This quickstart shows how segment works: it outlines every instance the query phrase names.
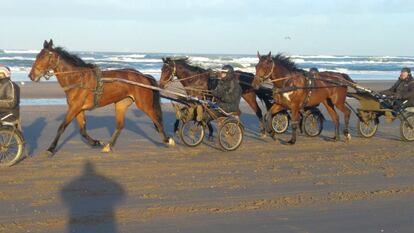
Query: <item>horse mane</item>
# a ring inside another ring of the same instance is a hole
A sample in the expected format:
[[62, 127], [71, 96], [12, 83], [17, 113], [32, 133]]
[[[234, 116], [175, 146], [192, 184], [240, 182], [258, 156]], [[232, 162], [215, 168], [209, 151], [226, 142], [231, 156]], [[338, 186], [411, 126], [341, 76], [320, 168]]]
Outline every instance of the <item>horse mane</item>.
[[62, 59], [72, 64], [73, 65], [80, 67], [89, 68], [96, 68], [96, 65], [91, 63], [87, 63], [84, 61], [78, 56], [70, 53], [63, 48], [61, 47], [56, 47], [52, 49], [59, 54]]
[[273, 61], [277, 64], [282, 66], [289, 70], [291, 72], [299, 72], [304, 70], [299, 69], [296, 64], [290, 57], [283, 55], [285, 54], [279, 53], [278, 54], [272, 57]]
[[173, 57], [166, 57], [165, 60], [166, 63], [174, 62], [177, 64], [183, 65], [185, 67], [189, 70], [193, 72], [206, 72], [207, 70], [199, 66], [195, 65], [191, 63], [191, 59], [188, 57], [175, 58]]

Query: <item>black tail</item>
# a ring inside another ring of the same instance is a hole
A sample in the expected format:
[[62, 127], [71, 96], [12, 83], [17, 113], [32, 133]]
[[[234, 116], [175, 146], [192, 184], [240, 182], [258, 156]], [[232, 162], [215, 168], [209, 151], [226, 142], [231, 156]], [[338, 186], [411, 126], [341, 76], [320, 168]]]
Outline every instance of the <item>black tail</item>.
[[[255, 90], [256, 96], [266, 105], [267, 111], [272, 106], [273, 94], [272, 90], [269, 88], [260, 87], [259, 89]], [[254, 79], [254, 74], [240, 71], [235, 71], [240, 74], [239, 81], [240, 85], [242, 88], [243, 92], [248, 90], [252, 90], [253, 88], [252, 84]]]
[[273, 100], [273, 93], [272, 89], [263, 87], [258, 88], [260, 89], [255, 90], [255, 92], [257, 96], [266, 106], [267, 110], [269, 110], [271, 108]]
[[357, 83], [355, 81], [351, 79], [351, 78], [348, 74], [342, 73], [341, 73], [345, 80], [346, 80], [352, 83]]

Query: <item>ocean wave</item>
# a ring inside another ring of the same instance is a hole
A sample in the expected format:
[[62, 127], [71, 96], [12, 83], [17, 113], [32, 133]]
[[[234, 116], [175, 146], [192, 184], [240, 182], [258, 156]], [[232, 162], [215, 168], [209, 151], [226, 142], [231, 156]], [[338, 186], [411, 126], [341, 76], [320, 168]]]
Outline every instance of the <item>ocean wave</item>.
[[136, 63], [160, 63], [163, 61], [160, 59], [142, 58], [137, 58], [126, 56], [112, 56], [103, 58], [86, 57], [82, 57], [82, 59], [94, 62], [94, 61], [99, 62], [117, 62]]
[[12, 57], [0, 57], [0, 60], [4, 60], [8, 61], [19, 60], [24, 61], [22, 60], [29, 61], [35, 61], [35, 58], [33, 57], [27, 57], [19, 56], [16, 56]]
[[40, 50], [4, 50], [2, 51], [6, 54], [36, 54], [40, 52]]

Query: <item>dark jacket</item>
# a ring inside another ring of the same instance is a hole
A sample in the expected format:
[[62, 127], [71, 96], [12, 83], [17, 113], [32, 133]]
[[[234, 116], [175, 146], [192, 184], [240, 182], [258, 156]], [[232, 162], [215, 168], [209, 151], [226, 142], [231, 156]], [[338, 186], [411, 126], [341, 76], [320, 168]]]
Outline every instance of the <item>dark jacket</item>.
[[408, 79], [404, 80], [398, 79], [397, 81], [391, 88], [381, 92], [383, 94], [396, 96], [404, 100], [408, 100], [407, 106], [414, 106], [414, 81], [413, 77], [409, 77]]
[[18, 85], [13, 82], [8, 78], [2, 78], [4, 79], [0, 79], [0, 117], [3, 117], [12, 112], [13, 116], [6, 119], [6, 121], [14, 121], [18, 119], [19, 119], [19, 115], [20, 95], [20, 89]]
[[227, 112], [231, 113], [232, 112], [238, 112], [239, 110], [239, 106], [242, 93], [242, 90], [238, 82], [234, 77], [232, 74], [230, 77], [226, 77], [225, 79], [220, 79], [218, 80], [216, 88], [212, 90], [212, 95], [217, 98], [217, 102], [219, 106]]

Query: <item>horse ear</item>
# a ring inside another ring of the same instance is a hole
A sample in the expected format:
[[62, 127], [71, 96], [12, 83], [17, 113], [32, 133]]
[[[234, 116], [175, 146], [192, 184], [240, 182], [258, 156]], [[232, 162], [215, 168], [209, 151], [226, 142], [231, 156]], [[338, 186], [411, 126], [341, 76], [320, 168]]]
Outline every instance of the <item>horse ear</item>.
[[53, 40], [51, 39], [50, 38], [49, 45], [51, 49], [53, 45]]
[[49, 46], [48, 42], [46, 41], [48, 40], [45, 40], [43, 46], [43, 48], [48, 48]]
[[268, 55], [268, 59], [271, 59], [271, 57], [272, 59], [271, 50]]
[[259, 52], [258, 50], [257, 52], [257, 56], [260, 60], [261, 56]]
[[162, 59], [163, 63], [166, 63], [166, 60], [163, 56]]

